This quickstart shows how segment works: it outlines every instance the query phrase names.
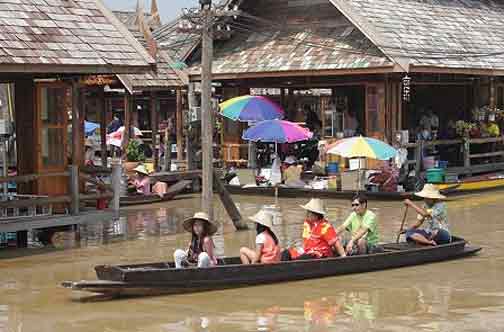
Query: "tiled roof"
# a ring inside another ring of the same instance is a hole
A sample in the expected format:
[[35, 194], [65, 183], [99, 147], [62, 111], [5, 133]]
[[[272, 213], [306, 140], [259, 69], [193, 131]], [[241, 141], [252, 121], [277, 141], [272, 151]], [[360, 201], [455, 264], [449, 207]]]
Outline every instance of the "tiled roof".
[[[385, 53], [395, 60], [409, 63], [415, 66], [426, 66], [450, 68], [477, 69], [491, 69], [504, 70], [504, 2], [487, 0], [348, 0], [330, 0], [350, 18], [361, 24], [370, 35], [377, 37], [375, 41]], [[366, 29], [366, 25], [372, 28]]]
[[183, 19], [179, 17], [171, 22], [169, 22], [153, 32], [153, 35], [159, 46], [167, 52], [174, 60], [179, 61], [184, 60], [188, 53], [198, 45], [200, 41], [200, 36], [197, 34], [193, 34], [186, 32], [182, 32], [178, 29], [179, 22]]
[[110, 12], [103, 5], [100, 0], [0, 0], [0, 72], [10, 71], [35, 72], [54, 72], [56, 67], [62, 72], [97, 73], [130, 72], [143, 70], [154, 61]]
[[[258, 0], [244, 2], [243, 11], [274, 23], [268, 24], [251, 24], [249, 20], [236, 21], [232, 26], [236, 34], [229, 40], [216, 45], [213, 71], [217, 74], [228, 74], [274, 72], [332, 70], [367, 69], [393, 66], [392, 62], [362, 33], [356, 28], [328, 1], [315, 0], [312, 4], [305, 1], [291, 1]], [[281, 26], [275, 26], [280, 22], [286, 22]]]
[[162, 50], [158, 50], [156, 70], [152, 70], [141, 74], [137, 74], [119, 75], [122, 82], [131, 90], [156, 90], [180, 87], [187, 85], [188, 81], [183, 72], [178, 70], [173, 67], [173, 61], [166, 52]]
[[[136, 26], [136, 22], [138, 14], [134, 11], [114, 11], [115, 16], [128, 28]], [[160, 22], [149, 13], [144, 13], [144, 20], [150, 28], [155, 29], [159, 28], [161, 26]]]

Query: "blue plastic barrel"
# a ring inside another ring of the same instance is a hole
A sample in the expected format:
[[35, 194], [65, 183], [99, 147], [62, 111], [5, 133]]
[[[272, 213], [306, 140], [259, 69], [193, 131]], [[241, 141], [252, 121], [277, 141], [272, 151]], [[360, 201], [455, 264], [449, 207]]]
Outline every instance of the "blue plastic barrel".
[[339, 173], [339, 163], [335, 162], [331, 163], [328, 163], [327, 169], [327, 173], [330, 174], [335, 174]]

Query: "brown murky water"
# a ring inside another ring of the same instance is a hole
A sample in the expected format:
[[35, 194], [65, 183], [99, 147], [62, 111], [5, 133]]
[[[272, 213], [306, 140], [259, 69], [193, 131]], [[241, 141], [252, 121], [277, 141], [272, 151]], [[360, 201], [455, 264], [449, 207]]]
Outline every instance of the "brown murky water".
[[[99, 331], [314, 331], [498, 331], [504, 329], [504, 285], [501, 274], [504, 270], [504, 204], [504, 192], [475, 195], [449, 202], [449, 211], [452, 228], [456, 234], [467, 238], [485, 249], [479, 256], [462, 260], [356, 275], [195, 294], [97, 302], [82, 302], [80, 296], [58, 286], [60, 282], [66, 280], [95, 279], [93, 266], [97, 264], [141, 262], [171, 259], [174, 249], [185, 246], [189, 238], [182, 233], [181, 220], [194, 212], [199, 203], [198, 199], [185, 199], [143, 210], [129, 210], [126, 217], [104, 224], [88, 225], [80, 229], [80, 240], [76, 241], [73, 233], [60, 234], [56, 242], [60, 250], [32, 250], [1, 253], [0, 268], [0, 332]], [[300, 236], [302, 219], [299, 205], [306, 200], [282, 200], [283, 223], [275, 229], [283, 244], [292, 243]], [[371, 202], [370, 206], [379, 214], [382, 239], [393, 241], [403, 212], [400, 202]], [[235, 255], [241, 245], [253, 245], [254, 232], [236, 233], [226, 220], [215, 238], [219, 255]], [[264, 204], [271, 204], [270, 198], [237, 197], [243, 215], [250, 216]], [[348, 211], [349, 201], [329, 201], [331, 220], [338, 224]], [[225, 218], [219, 206], [218, 217]]]

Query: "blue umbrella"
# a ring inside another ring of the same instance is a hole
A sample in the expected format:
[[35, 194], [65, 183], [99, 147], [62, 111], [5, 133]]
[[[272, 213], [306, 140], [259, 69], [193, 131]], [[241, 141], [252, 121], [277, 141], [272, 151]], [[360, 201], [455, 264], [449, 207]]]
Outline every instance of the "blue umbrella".
[[100, 126], [99, 124], [93, 122], [85, 121], [84, 124], [85, 135], [88, 136], [93, 134]]

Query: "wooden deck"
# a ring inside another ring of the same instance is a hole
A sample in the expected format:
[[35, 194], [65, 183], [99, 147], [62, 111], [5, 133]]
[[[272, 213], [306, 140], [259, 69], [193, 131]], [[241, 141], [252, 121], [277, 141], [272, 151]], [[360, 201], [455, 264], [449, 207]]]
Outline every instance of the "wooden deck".
[[0, 222], [0, 232], [12, 232], [25, 231], [39, 229], [74, 225], [101, 222], [113, 219], [116, 215], [110, 210], [95, 210], [91, 211], [86, 211], [82, 212], [78, 215], [73, 216], [69, 215], [54, 215], [45, 217], [12, 219], [7, 221]]

